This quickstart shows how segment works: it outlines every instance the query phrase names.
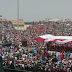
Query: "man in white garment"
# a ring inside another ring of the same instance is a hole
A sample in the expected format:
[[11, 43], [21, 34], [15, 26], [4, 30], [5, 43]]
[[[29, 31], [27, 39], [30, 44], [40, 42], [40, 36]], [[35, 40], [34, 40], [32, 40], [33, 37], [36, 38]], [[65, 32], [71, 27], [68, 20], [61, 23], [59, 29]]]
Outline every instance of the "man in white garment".
[[61, 53], [60, 52], [56, 52], [56, 57], [59, 62], [61, 59]]

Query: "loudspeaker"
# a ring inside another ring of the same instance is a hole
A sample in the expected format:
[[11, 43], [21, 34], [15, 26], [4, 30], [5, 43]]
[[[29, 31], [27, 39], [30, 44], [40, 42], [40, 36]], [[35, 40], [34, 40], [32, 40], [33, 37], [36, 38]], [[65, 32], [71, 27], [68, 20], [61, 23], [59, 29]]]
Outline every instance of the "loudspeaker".
[[22, 41], [22, 44], [25, 48], [27, 45], [27, 41]]

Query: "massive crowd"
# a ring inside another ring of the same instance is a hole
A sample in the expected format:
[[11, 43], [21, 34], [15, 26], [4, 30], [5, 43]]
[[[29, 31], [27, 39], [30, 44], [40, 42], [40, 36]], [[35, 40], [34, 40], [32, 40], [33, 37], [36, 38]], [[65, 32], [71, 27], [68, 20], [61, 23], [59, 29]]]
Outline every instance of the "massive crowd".
[[[72, 34], [72, 30], [71, 26], [72, 28], [72, 23], [71, 21], [61, 22], [34, 22], [24, 31], [19, 31], [15, 30], [11, 22], [9, 21], [5, 22], [1, 22], [2, 38], [2, 43], [7, 43], [12, 42], [12, 46], [11, 44], [11, 46], [8, 46], [0, 47], [0, 56], [2, 56], [3, 62], [3, 67], [11, 68], [14, 69], [18, 69], [31, 71], [36, 72], [40, 71], [41, 72], [67, 72], [72, 71], [72, 61], [69, 59], [72, 58], [72, 53], [68, 52], [70, 51], [62, 50], [64, 51], [60, 50], [60, 52], [50, 51], [48, 50], [52, 47], [47, 47], [47, 45], [43, 42], [38, 42], [34, 39], [40, 36], [41, 35], [47, 34], [58, 35], [63, 36], [61, 35], [67, 36], [71, 36]], [[25, 47], [22, 45], [19, 46], [17, 42], [24, 40], [22, 41], [26, 40], [28, 45]], [[70, 46], [72, 45], [70, 44], [66, 44]], [[14, 43], [15, 41], [15, 44], [13, 44]]]

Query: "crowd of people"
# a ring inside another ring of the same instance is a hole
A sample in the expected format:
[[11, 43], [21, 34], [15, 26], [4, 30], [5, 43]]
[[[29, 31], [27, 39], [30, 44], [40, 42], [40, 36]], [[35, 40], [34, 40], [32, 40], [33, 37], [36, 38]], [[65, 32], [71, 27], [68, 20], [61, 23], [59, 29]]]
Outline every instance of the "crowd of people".
[[[70, 21], [69, 22], [36, 22], [32, 24], [30, 27], [28, 27], [26, 31], [24, 31], [24, 36], [28, 41], [29, 46], [34, 46], [35, 47], [35, 45], [39, 47], [39, 45], [38, 45], [39, 43], [35, 41], [35, 38], [36, 38], [42, 35], [45, 35], [45, 34], [51, 34], [56, 36], [71, 36], [72, 35], [72, 22]], [[71, 44], [67, 44], [71, 46]], [[37, 44], [37, 45], [36, 44]]]
[[[60, 52], [56, 52], [56, 51], [54, 52], [50, 51], [50, 47], [51, 49], [50, 45], [49, 47], [43, 42], [38, 42], [34, 39], [37, 38], [41, 35], [50, 34], [54, 35], [58, 35], [63, 36], [61, 35], [67, 36], [71, 36], [72, 34], [72, 30], [71, 26], [72, 28], [72, 23], [71, 21], [63, 22], [34, 22], [24, 31], [19, 31], [15, 30], [15, 29], [10, 21], [8, 22], [1, 22], [2, 30], [2, 43], [7, 43], [12, 42], [12, 44], [13, 45], [9, 46], [0, 47], [0, 56], [2, 56], [3, 63], [3, 67], [11, 68], [14, 69], [18, 69], [30, 71], [36, 72], [40, 71], [41, 72], [68, 72], [72, 71], [72, 61], [69, 59], [72, 58], [72, 53], [69, 52], [64, 50], [65, 51], [60, 50]], [[27, 46], [23, 47], [25, 46], [21, 45], [19, 46], [17, 43], [18, 42], [21, 41], [25, 41], [23, 40], [27, 41]], [[72, 46], [72, 44], [67, 44], [68, 46]], [[16, 43], [17, 44], [13, 44], [13, 42], [16, 42]]]
[[6, 43], [13, 42], [20, 41], [21, 37], [21, 31], [16, 30], [13, 25], [11, 21], [2, 21], [0, 24], [1, 25], [0, 28], [1, 26], [0, 30], [2, 34], [1, 35], [2, 39], [1, 37], [2, 40], [2, 43]]

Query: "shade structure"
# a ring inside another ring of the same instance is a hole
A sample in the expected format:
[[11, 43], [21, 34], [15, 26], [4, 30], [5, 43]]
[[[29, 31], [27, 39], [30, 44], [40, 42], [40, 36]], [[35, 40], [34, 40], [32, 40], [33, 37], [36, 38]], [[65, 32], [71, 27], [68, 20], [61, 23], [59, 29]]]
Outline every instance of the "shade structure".
[[70, 42], [68, 43], [72, 43], [72, 36], [56, 36], [49, 34], [45, 35], [39, 36], [41, 38], [36, 38], [37, 41], [44, 42], [42, 41], [49, 42], [53, 42], [57, 44], [64, 44]]
[[45, 39], [49, 39], [54, 36], [50, 34], [45, 34], [47, 35], [38, 36]]
[[41, 42], [45, 41], [47, 39], [41, 38], [35, 38], [36, 41]]
[[48, 34], [49, 35], [47, 35], [38, 36], [45, 39], [67, 39], [72, 40], [72, 36], [56, 36]]

